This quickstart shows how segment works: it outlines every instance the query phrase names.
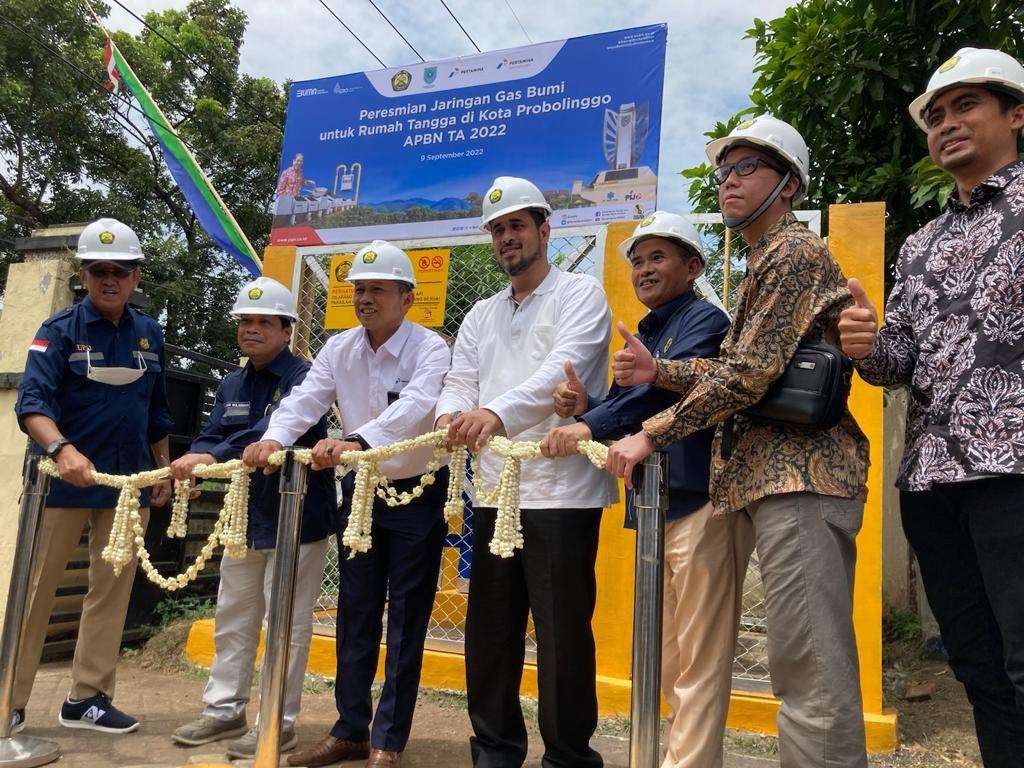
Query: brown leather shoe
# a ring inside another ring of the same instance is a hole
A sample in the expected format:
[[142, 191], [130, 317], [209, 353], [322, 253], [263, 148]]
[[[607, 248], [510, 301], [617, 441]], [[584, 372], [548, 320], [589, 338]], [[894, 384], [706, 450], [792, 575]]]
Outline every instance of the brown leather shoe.
[[371, 752], [366, 764], [366, 768], [400, 768], [401, 762], [401, 752], [387, 750], [383, 750], [374, 748]]
[[364, 759], [370, 754], [369, 741], [355, 741], [341, 740], [329, 735], [317, 744], [300, 752], [293, 753], [288, 759], [288, 766], [307, 766], [311, 768], [328, 765], [342, 761]]

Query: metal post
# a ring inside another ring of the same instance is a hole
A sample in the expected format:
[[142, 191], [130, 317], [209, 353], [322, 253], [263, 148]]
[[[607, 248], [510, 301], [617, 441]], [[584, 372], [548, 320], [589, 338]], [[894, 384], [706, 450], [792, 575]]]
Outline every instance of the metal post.
[[24, 768], [44, 765], [58, 759], [62, 753], [57, 743], [22, 734], [11, 736], [11, 701], [21, 639], [25, 612], [43, 508], [49, 485], [49, 477], [40, 472], [38, 466], [42, 456], [30, 455], [26, 464], [17, 538], [2, 636], [0, 640], [0, 766]]
[[655, 452], [636, 468], [634, 500], [637, 521], [633, 627], [630, 768], [655, 768], [659, 761], [660, 687], [662, 624], [664, 527], [667, 499], [668, 455], [663, 452]]
[[307, 466], [294, 459], [293, 447], [289, 447], [285, 455], [285, 461], [280, 470], [280, 498], [275, 555], [261, 679], [257, 746], [253, 768], [277, 768], [279, 764], [281, 720], [289, 656], [295, 581], [298, 561], [302, 508], [306, 486]]

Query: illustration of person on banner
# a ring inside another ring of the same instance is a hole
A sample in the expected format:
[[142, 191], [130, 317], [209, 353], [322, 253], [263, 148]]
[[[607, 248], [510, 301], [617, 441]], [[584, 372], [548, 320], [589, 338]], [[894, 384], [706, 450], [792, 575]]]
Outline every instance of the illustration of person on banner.
[[[258, 472], [249, 476], [247, 551], [244, 558], [222, 557], [214, 629], [215, 653], [203, 698], [204, 708], [199, 718], [176, 729], [171, 738], [177, 743], [192, 747], [240, 735], [227, 748], [228, 758], [252, 758], [255, 754], [258, 731], [247, 727], [245, 710], [249, 702], [260, 632], [271, 599], [270, 588], [276, 553], [277, 519], [280, 502], [277, 477]], [[192, 480], [195, 467], [240, 458], [245, 448], [263, 434], [278, 403], [303, 381], [310, 366], [289, 350], [294, 321], [298, 320], [294, 297], [284, 285], [263, 276], [241, 287], [230, 314], [238, 320], [237, 343], [247, 362], [241, 369], [230, 373], [220, 382], [207, 424], [192, 443], [187, 454], [171, 463], [171, 471], [177, 482]], [[329, 535], [336, 530], [337, 506], [334, 481], [329, 472], [310, 476], [302, 516], [290, 646], [281, 731], [281, 751], [289, 751], [297, 745], [294, 724], [299, 712], [315, 604], [320, 592]], [[326, 419], [322, 417], [294, 442], [310, 448], [327, 436]]]
[[[339, 719], [320, 742], [288, 757], [290, 766], [322, 766], [345, 760], [367, 759], [368, 768], [398, 767], [410, 733], [417, 695], [425, 640], [438, 583], [442, 550], [447, 530], [443, 515], [449, 473], [443, 465], [420, 495], [408, 504], [392, 507], [376, 495], [373, 499], [371, 549], [351, 557], [347, 547], [338, 546], [339, 582], [335, 696]], [[439, 335], [405, 318], [415, 299], [416, 280], [407, 253], [386, 241], [375, 240], [356, 254], [346, 279], [355, 286], [354, 302], [359, 326], [330, 337], [317, 355], [305, 380], [280, 403], [260, 441], [247, 447], [242, 458], [251, 466], [266, 467], [269, 456], [292, 442], [337, 403], [346, 438], [321, 440], [312, 451], [314, 471], [337, 467], [343, 453], [396, 443], [431, 431], [435, 406], [451, 360], [448, 346]], [[382, 461], [379, 467], [397, 493], [409, 492], [421, 485], [432, 464], [433, 450], [429, 445]], [[387, 611], [385, 682], [375, 714], [371, 708], [371, 687], [376, 673], [385, 607]], [[353, 506], [354, 471], [342, 478], [343, 498], [339, 542]]]
[[[31, 452], [46, 455], [56, 463], [60, 477], [52, 482], [43, 512], [11, 702], [13, 731], [25, 727], [25, 711], [39, 664], [58, 585], [85, 529], [89, 525], [89, 587], [83, 601], [71, 674], [71, 686], [57, 720], [65, 727], [120, 734], [135, 731], [140, 722], [113, 705], [117, 662], [136, 565], [134, 558], [117, 576], [100, 555], [110, 539], [118, 490], [95, 484], [93, 472], [126, 475], [169, 465], [168, 433], [173, 425], [166, 394], [163, 332], [157, 321], [127, 304], [141, 279], [144, 256], [136, 232], [118, 220], [104, 217], [85, 226], [79, 237], [76, 253], [81, 265], [79, 276], [88, 293], [82, 301], [58, 312], [43, 323], [30, 346], [15, 408], [21, 428], [32, 438]], [[163, 506], [170, 498], [170, 480], [143, 490], [140, 503], [143, 528], [149, 521], [149, 506]]]
[[[596, 599], [595, 566], [602, 509], [615, 500], [616, 488], [609, 476], [579, 454], [555, 463], [542, 458], [523, 461], [520, 499], [523, 546], [507, 559], [490, 553], [497, 509], [477, 506], [474, 510], [472, 562], [465, 641], [468, 706], [474, 733], [470, 743], [474, 766], [522, 765], [527, 753], [527, 736], [519, 696], [523, 670], [528, 615], [532, 615], [536, 632], [541, 734], [545, 749], [544, 764], [599, 768], [603, 759], [589, 744], [597, 723], [595, 642], [591, 625]], [[563, 378], [563, 366], [568, 360], [591, 397], [599, 399], [606, 395], [610, 313], [602, 286], [589, 276], [564, 272], [547, 260], [551, 208], [540, 190], [527, 179], [501, 176], [484, 195], [481, 227], [490, 233], [497, 263], [510, 278], [510, 287], [475, 304], [463, 320], [453, 351], [453, 363], [437, 407], [437, 428], [447, 427], [449, 444], [479, 448], [491, 435], [502, 434], [515, 441], [541, 440], [552, 428], [567, 423], [555, 414], [552, 395]], [[502, 461], [484, 451], [473, 482], [493, 488]]]
[[633, 467], [653, 452], [701, 430], [716, 426], [710, 489], [715, 515], [733, 517], [740, 562], [746, 563], [755, 541], [765, 590], [769, 663], [773, 692], [782, 702], [777, 717], [781, 768], [829, 765], [866, 768], [865, 731], [852, 609], [857, 534], [862, 522], [868, 463], [868, 441], [843, 401], [833, 407], [837, 422], [810, 427], [780, 420], [768, 421], [751, 412], [806, 342], [825, 345], [840, 366], [838, 323], [840, 312], [853, 303], [844, 276], [822, 240], [797, 220], [791, 209], [807, 194], [809, 153], [804, 139], [793, 126], [766, 114], [741, 123], [727, 136], [710, 142], [705, 150], [714, 170], [724, 222], [750, 245], [746, 273], [740, 285], [733, 323], [716, 358], [658, 359], [619, 323], [627, 347], [614, 355], [615, 382], [624, 388], [647, 384], [681, 394], [678, 404], [644, 421], [642, 430], [611, 445], [607, 468], [629, 484]]
[[[746, 563], [734, 549], [735, 516], [713, 517], [708, 491], [713, 429], [704, 429], [668, 445], [668, 506], [664, 536], [664, 615], [662, 639], [662, 689], [670, 708], [664, 768], [720, 768], [723, 760], [723, 731], [730, 698], [734, 642]], [[637, 336], [656, 358], [670, 360], [716, 357], [730, 323], [726, 313], [696, 295], [692, 286], [704, 267], [704, 249], [697, 228], [683, 216], [659, 211], [641, 220], [633, 234], [619, 245], [619, 251], [630, 265], [632, 282], [638, 300], [651, 311], [639, 323]], [[614, 384], [604, 400], [591, 399], [570, 363], [565, 364], [566, 380], [555, 389], [555, 411], [560, 418], [575, 418], [577, 422], [552, 429], [541, 443], [542, 454], [550, 459], [573, 456], [580, 440], [613, 440], [640, 429], [642, 422], [678, 402], [679, 394], [647, 384], [629, 388]], [[632, 492], [627, 499], [627, 527], [637, 527]]]
[[935, 615], [950, 665], [971, 703], [981, 755], [986, 768], [1018, 767], [1024, 757], [1024, 421], [1024, 163], [1019, 154], [1024, 123], [1024, 66], [1005, 51], [963, 48], [936, 69], [925, 90], [909, 106], [911, 117], [926, 135], [931, 160], [957, 182], [942, 213], [904, 241], [883, 324], [858, 280], [849, 281], [858, 305], [844, 311], [840, 323], [842, 343], [864, 380], [878, 386], [908, 386], [910, 393], [904, 453], [897, 480], [903, 529], [916, 555], [928, 601]]

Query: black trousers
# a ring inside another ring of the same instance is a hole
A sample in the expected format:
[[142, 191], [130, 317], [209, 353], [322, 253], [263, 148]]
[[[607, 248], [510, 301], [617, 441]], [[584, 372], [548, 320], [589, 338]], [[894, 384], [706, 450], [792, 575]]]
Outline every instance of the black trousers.
[[[448, 482], [446, 469], [440, 470], [434, 483], [413, 503], [392, 508], [376, 497], [374, 502], [371, 549], [350, 559], [348, 548], [339, 548], [339, 603], [336, 640], [337, 660], [335, 695], [339, 716], [330, 733], [336, 738], [360, 741], [369, 739], [373, 748], [402, 752], [408, 742], [418, 691], [425, 639], [437, 589], [441, 558], [447, 527], [443, 519], [443, 504]], [[377, 668], [385, 605], [388, 613], [386, 644], [385, 681], [375, 715], [372, 710], [371, 688]], [[342, 530], [346, 524], [351, 507], [351, 473], [343, 484]], [[418, 480], [394, 482], [398, 490], [409, 490]]]
[[474, 514], [473, 560], [469, 591], [465, 646], [469, 714], [475, 735], [471, 739], [472, 761], [477, 768], [520, 768], [527, 754], [527, 735], [519, 698], [525, 651], [525, 637], [528, 615], [532, 613], [536, 632], [540, 731], [546, 748], [541, 763], [543, 767], [602, 768], [602, 757], [588, 745], [597, 725], [595, 642], [591, 625], [596, 599], [595, 569], [601, 509], [534, 509], [522, 511], [524, 548], [505, 560], [487, 550], [494, 531], [496, 509], [477, 509]]
[[936, 617], [952, 670], [965, 689], [973, 708], [979, 745], [985, 768], [1021, 768], [1024, 764], [1024, 476], [1007, 476], [961, 483], [937, 485], [927, 492], [901, 492], [902, 526], [917, 556], [928, 601]]

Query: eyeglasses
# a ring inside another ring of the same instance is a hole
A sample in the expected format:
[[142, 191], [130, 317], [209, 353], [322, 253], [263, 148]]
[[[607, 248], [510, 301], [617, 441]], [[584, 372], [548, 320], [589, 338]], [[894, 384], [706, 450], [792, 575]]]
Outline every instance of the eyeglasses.
[[750, 156], [741, 159], [735, 163], [730, 163], [721, 165], [716, 168], [713, 173], [713, 178], [718, 185], [723, 185], [734, 170], [739, 177], [745, 177], [754, 173], [758, 167], [762, 165], [783, 174], [784, 170], [760, 157]]
[[94, 264], [86, 267], [86, 271], [92, 276], [96, 278], [104, 278], [110, 276], [120, 279], [124, 279], [131, 275], [135, 268], [127, 268], [123, 266], [106, 263]]

